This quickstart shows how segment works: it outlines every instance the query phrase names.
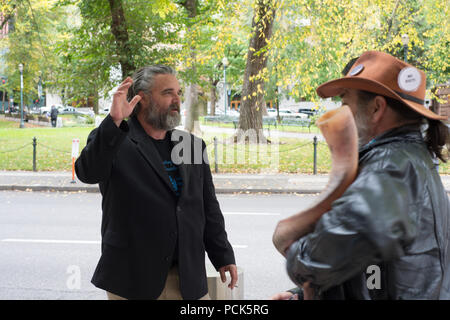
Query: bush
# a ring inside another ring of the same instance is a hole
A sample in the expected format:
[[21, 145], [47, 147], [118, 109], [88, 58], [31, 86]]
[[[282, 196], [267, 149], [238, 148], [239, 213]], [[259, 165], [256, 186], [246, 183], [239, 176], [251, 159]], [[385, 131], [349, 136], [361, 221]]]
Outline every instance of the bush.
[[86, 120], [86, 124], [93, 125], [95, 123], [95, 119], [92, 117], [87, 117]]

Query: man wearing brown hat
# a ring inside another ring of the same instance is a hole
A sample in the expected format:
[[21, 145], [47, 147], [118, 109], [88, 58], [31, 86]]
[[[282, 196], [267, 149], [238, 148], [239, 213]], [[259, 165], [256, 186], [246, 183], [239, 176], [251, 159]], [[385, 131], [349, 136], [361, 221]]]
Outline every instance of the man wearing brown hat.
[[[314, 298], [329, 299], [450, 299], [450, 211], [449, 200], [433, 162], [434, 157], [446, 162], [449, 139], [448, 127], [440, 121], [447, 119], [432, 112], [424, 106], [426, 81], [425, 74], [416, 68], [385, 53], [370, 51], [362, 54], [343, 78], [327, 82], [316, 88], [320, 97], [341, 96], [343, 104], [350, 106], [354, 116], [359, 135], [359, 168], [357, 178], [341, 197], [333, 203], [331, 210], [324, 214], [315, 226], [313, 232], [299, 239], [290, 239], [291, 247], [286, 243], [287, 270], [290, 277], [299, 287], [307, 286], [313, 289]], [[274, 296], [277, 300], [290, 298], [295, 292], [291, 291]], [[297, 290], [301, 299], [303, 291]]]

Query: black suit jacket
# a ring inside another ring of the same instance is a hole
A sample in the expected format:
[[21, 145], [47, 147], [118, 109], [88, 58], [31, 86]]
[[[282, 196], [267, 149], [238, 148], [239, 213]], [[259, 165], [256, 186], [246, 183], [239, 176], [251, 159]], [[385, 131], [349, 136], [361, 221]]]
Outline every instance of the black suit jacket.
[[[102, 241], [102, 254], [91, 282], [98, 287], [128, 299], [156, 299], [163, 290], [168, 272], [172, 264], [173, 255], [178, 240], [178, 263], [181, 293], [184, 299], [197, 299], [208, 293], [205, 265], [205, 250], [216, 269], [229, 264], [235, 264], [234, 254], [225, 230], [223, 217], [216, 197], [210, 169], [208, 162], [201, 160], [199, 164], [182, 163], [178, 166], [183, 181], [182, 192], [178, 200], [172, 187], [158, 152], [137, 119], [133, 117], [128, 122], [123, 121], [118, 129], [109, 114], [98, 128], [90, 133], [87, 144], [76, 161], [75, 167], [78, 178], [85, 183], [99, 183], [102, 198], [102, 208], [103, 212], [101, 229]], [[179, 153], [194, 158], [193, 146], [201, 145], [202, 151], [206, 148], [205, 143], [192, 135], [175, 130], [171, 134], [182, 135], [189, 143], [191, 150], [187, 148]], [[181, 145], [175, 144], [174, 148]]]

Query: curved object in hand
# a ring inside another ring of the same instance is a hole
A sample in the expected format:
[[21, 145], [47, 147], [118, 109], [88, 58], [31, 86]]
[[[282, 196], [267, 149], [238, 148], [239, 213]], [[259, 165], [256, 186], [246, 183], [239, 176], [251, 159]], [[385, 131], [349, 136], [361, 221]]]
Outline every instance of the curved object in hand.
[[310, 207], [301, 212], [279, 222], [273, 236], [273, 242], [278, 251], [284, 255], [290, 245], [308, 233], [312, 232], [316, 223], [322, 215], [331, 209], [332, 202], [339, 198], [353, 181], [356, 178], [358, 165], [358, 139], [357, 130], [353, 115], [350, 109], [346, 104], [341, 107], [330, 111], [321, 116], [316, 123], [323, 135], [330, 149], [332, 161], [332, 166], [328, 183], [316, 200]]

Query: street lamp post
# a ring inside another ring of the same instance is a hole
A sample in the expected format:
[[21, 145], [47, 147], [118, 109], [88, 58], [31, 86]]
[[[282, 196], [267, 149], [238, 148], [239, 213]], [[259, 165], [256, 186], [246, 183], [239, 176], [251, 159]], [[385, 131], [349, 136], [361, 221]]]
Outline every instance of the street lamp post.
[[222, 61], [224, 68], [224, 114], [226, 115], [228, 101], [227, 97], [228, 99], [226, 84], [226, 68], [228, 65], [228, 60], [225, 56], [222, 60]]
[[407, 52], [408, 48], [409, 38], [408, 34], [403, 34], [401, 37], [403, 45], [404, 55], [404, 61], [407, 62], [408, 62], [407, 57]]
[[23, 110], [23, 64], [19, 64], [20, 77], [21, 83], [20, 100], [21, 98], [21, 113], [20, 128], [24, 128]]
[[39, 75], [38, 88], [38, 107], [41, 107], [42, 103], [41, 101], [42, 93], [42, 71], [39, 71]]

